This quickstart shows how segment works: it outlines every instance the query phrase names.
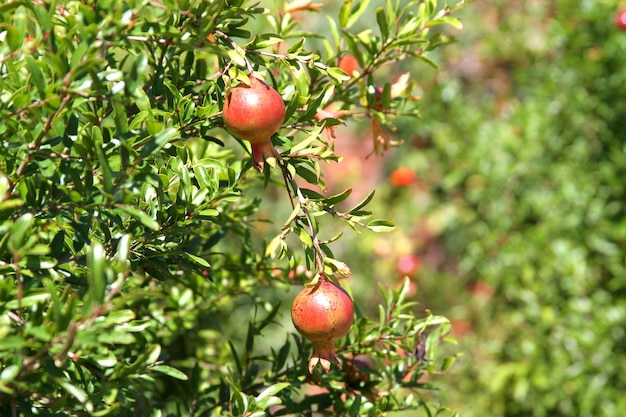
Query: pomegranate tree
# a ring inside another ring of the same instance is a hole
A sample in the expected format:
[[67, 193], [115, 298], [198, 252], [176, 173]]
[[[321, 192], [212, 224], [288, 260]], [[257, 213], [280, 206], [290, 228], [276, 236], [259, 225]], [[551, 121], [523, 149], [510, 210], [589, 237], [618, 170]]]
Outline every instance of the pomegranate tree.
[[328, 372], [332, 362], [341, 369], [341, 365], [336, 357], [334, 342], [347, 334], [353, 322], [354, 310], [353, 301], [344, 289], [322, 276], [317, 285], [302, 290], [295, 298], [292, 305], [292, 322], [299, 333], [312, 342], [313, 346], [313, 353], [308, 365], [311, 374], [318, 363]]
[[226, 95], [223, 111], [223, 118], [225, 126], [230, 133], [236, 137], [251, 142], [253, 163], [256, 169], [262, 170], [265, 159], [270, 157], [281, 158], [272, 145], [271, 138], [282, 126], [285, 116], [285, 106], [283, 100], [276, 90], [252, 75], [249, 85], [242, 83], [229, 90]]

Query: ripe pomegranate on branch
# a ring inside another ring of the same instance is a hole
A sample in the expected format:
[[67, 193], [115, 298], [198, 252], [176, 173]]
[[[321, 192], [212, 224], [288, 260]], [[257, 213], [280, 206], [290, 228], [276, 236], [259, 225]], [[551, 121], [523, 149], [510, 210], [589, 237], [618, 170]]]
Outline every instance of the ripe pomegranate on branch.
[[322, 276], [315, 286], [303, 289], [295, 298], [292, 305], [292, 321], [297, 331], [313, 343], [313, 353], [308, 365], [309, 373], [313, 372], [319, 362], [325, 372], [329, 371], [332, 362], [341, 369], [340, 364], [336, 356], [334, 342], [347, 334], [353, 322], [354, 310], [353, 301], [344, 289]]
[[230, 89], [226, 95], [223, 111], [223, 119], [226, 128], [234, 137], [251, 142], [253, 164], [257, 170], [262, 171], [265, 159], [272, 157], [280, 162], [280, 156], [275, 149], [270, 138], [281, 128], [286, 114], [284, 102], [276, 90], [259, 79], [252, 75], [249, 86], [242, 83]]

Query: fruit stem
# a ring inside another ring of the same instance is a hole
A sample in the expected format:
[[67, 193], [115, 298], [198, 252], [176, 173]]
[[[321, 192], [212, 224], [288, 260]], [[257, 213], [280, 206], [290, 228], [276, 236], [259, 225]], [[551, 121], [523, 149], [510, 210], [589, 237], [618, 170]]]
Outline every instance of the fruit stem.
[[[320, 246], [318, 235], [308, 208], [308, 202], [301, 192], [300, 188], [287, 168], [280, 158], [279, 163], [287, 190], [291, 199], [292, 205], [295, 209], [293, 202], [294, 197], [291, 191], [292, 189], [295, 193], [301, 209], [307, 221], [310, 237], [311, 235], [315, 255], [314, 264], [315, 269], [323, 276], [324, 274], [324, 262], [325, 256]], [[288, 227], [286, 225], [282, 227]]]

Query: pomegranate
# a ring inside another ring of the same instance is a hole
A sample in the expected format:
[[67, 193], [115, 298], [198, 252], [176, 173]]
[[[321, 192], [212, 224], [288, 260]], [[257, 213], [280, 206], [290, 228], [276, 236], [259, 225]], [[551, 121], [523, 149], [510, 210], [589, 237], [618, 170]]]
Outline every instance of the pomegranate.
[[271, 138], [282, 126], [286, 114], [284, 102], [276, 90], [254, 77], [250, 77], [250, 85], [240, 84], [229, 90], [226, 96], [223, 111], [223, 118], [226, 129], [237, 138], [251, 142], [253, 162], [256, 170], [262, 170], [265, 159], [269, 157], [275, 157], [278, 161], [280, 157], [272, 145]]
[[359, 63], [355, 56], [351, 55], [352, 54], [347, 54], [340, 58], [338, 62], [338, 67], [346, 73], [352, 77], [359, 74], [358, 73], [360, 69]]
[[615, 17], [615, 23], [617, 27], [621, 30], [625, 31], [626, 29], [626, 10], [619, 10]]
[[341, 369], [341, 365], [336, 357], [334, 342], [347, 334], [353, 322], [354, 310], [353, 301], [344, 289], [330, 281], [325, 277], [321, 277], [319, 283], [313, 287], [303, 289], [295, 298], [292, 305], [292, 322], [299, 333], [312, 342], [313, 346], [313, 353], [308, 365], [311, 374], [319, 362], [325, 372], [328, 372], [332, 362]]
[[397, 187], [402, 187], [410, 185], [415, 182], [416, 178], [416, 174], [411, 168], [407, 167], [400, 167], [393, 171], [390, 175], [390, 180], [393, 185]]

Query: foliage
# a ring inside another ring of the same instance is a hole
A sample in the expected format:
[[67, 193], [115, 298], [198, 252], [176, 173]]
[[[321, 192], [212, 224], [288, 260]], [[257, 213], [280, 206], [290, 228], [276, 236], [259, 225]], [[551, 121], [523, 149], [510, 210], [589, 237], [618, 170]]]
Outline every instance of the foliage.
[[[309, 346], [281, 321], [290, 286], [326, 275], [338, 279], [350, 274], [348, 266], [334, 257], [330, 244], [342, 237], [319, 238], [326, 217], [340, 220], [356, 230], [390, 231], [390, 221], [373, 219], [367, 207], [374, 194], [345, 212], [334, 206], [349, 197], [351, 190], [325, 197], [320, 162], [339, 160], [326, 133], [343, 120], [366, 114], [379, 134], [376, 152], [391, 146], [384, 132], [401, 116], [416, 117], [411, 83], [392, 97], [390, 83], [383, 85], [382, 108], [373, 109], [375, 73], [380, 67], [409, 59], [431, 63], [428, 53], [451, 40], [431, 27], [443, 24], [461, 25], [451, 14], [463, 5], [438, 7], [436, 1], [386, 3], [375, 10], [377, 30], [353, 31], [369, 2], [344, 2], [335, 18], [327, 14], [328, 39], [304, 30], [297, 16], [319, 8], [310, 2], [278, 3], [270, 10], [242, 1], [99, 1], [16, 1], [0, 4], [0, 411], [3, 415], [186, 416], [225, 415], [379, 415], [392, 410], [415, 409], [432, 416], [445, 410], [426, 402], [422, 394], [431, 385], [419, 379], [426, 374], [447, 369], [453, 359], [437, 356], [437, 343], [447, 339], [448, 319], [430, 314], [416, 319], [406, 298], [408, 286], [396, 291], [383, 289], [386, 301], [376, 321], [358, 312], [356, 324], [342, 345], [345, 360], [367, 353], [377, 365], [365, 371], [368, 381], [346, 381], [347, 370], [309, 376], [306, 367]], [[273, 138], [283, 162], [269, 161], [262, 175], [254, 171], [249, 157], [240, 158], [239, 145], [222, 128], [220, 113], [225, 92], [233, 82], [246, 80], [252, 69], [279, 90], [288, 107], [284, 129]], [[277, 237], [265, 235], [259, 209], [264, 193], [274, 192], [290, 210]], [[347, 74], [335, 65], [345, 48], [359, 58], [360, 74]], [[337, 107], [329, 118], [318, 115], [329, 103]], [[272, 334], [271, 344], [259, 347], [259, 339]], [[317, 385], [318, 395], [306, 395]], [[293, 282], [287, 274], [300, 272]]]
[[[466, 353], [444, 393], [466, 416], [621, 416], [626, 406], [622, 393], [626, 385], [624, 362], [626, 307], [624, 276], [625, 190], [623, 181], [626, 165], [623, 138], [626, 109], [623, 98], [626, 91], [626, 37], [614, 24], [615, 2], [565, 0], [554, 2], [487, 2], [466, 16], [467, 37], [443, 51], [444, 72], [426, 89], [429, 99], [423, 108], [424, 121], [410, 142], [416, 150], [402, 153], [394, 163], [413, 166], [430, 194], [425, 218], [442, 214], [437, 240], [445, 249], [447, 263], [437, 266], [440, 278], [429, 285], [427, 274], [419, 281], [425, 288], [439, 287], [442, 280], [451, 284], [435, 298], [427, 291], [428, 305], [440, 311], [448, 304], [448, 314], [464, 320], [470, 331], [459, 342]], [[444, 113], [447, 119], [433, 118]]]

